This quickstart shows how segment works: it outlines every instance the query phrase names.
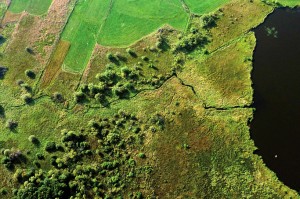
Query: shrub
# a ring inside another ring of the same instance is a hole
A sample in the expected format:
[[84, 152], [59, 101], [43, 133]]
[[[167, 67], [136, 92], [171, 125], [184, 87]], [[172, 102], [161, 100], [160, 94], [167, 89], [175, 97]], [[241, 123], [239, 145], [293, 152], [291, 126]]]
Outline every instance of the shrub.
[[1, 104], [0, 106], [0, 116], [4, 116], [5, 111], [3, 106]]
[[133, 57], [137, 57], [137, 55], [131, 48], [127, 48], [126, 51], [127, 53]]
[[26, 90], [27, 92], [31, 92], [32, 90], [32, 88], [26, 83], [22, 83], [20, 86]]
[[57, 151], [56, 150], [56, 146], [55, 142], [47, 142], [45, 148], [46, 151], [50, 153], [53, 152]]
[[26, 70], [25, 73], [25, 75], [32, 79], [35, 79], [36, 75], [32, 70]]
[[23, 101], [27, 104], [31, 103], [33, 100], [32, 96], [31, 95], [31, 94], [26, 93], [28, 94], [23, 94], [21, 97]]
[[107, 59], [109, 59], [110, 61], [114, 61], [115, 59], [114, 55], [110, 52], [106, 55]]
[[141, 59], [145, 61], [149, 61], [149, 58], [145, 56], [142, 56]]
[[36, 156], [39, 160], [44, 160], [45, 158], [43, 154], [41, 153], [37, 153]]
[[146, 156], [144, 153], [140, 153], [139, 152], [138, 157], [143, 159], [147, 157]]
[[7, 195], [8, 193], [7, 189], [4, 188], [3, 187], [0, 191], [2, 195]]
[[52, 96], [52, 100], [55, 102], [61, 103], [64, 102], [64, 99], [61, 93], [57, 92], [54, 92]]
[[28, 138], [28, 140], [34, 144], [38, 144], [39, 142], [38, 137], [37, 139], [35, 135], [30, 135]]
[[16, 81], [17, 85], [22, 86], [20, 85], [24, 84], [24, 81], [20, 79], [19, 79]]
[[12, 120], [8, 120], [6, 123], [6, 128], [10, 129], [11, 130], [15, 129], [16, 127], [17, 129], [18, 123], [17, 122]]
[[0, 66], [0, 79], [3, 79], [5, 75], [8, 70], [8, 68], [6, 67]]
[[81, 91], [77, 91], [79, 92], [75, 92], [74, 96], [74, 100], [76, 103], [80, 103], [84, 101], [85, 97], [84, 93]]

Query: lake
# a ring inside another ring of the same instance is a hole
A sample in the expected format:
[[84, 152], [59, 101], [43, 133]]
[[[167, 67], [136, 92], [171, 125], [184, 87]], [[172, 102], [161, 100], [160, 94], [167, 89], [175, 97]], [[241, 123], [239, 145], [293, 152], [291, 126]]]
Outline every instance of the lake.
[[254, 30], [257, 40], [257, 45], [254, 54], [254, 59], [252, 77], [254, 92], [254, 106], [256, 110], [254, 114], [254, 119], [251, 124], [251, 135], [258, 149], [256, 153], [262, 156], [263, 160], [270, 169], [275, 172], [280, 180], [288, 186], [300, 192], [300, 8], [294, 9], [281, 8], [276, 10], [272, 14], [268, 16], [264, 23]]

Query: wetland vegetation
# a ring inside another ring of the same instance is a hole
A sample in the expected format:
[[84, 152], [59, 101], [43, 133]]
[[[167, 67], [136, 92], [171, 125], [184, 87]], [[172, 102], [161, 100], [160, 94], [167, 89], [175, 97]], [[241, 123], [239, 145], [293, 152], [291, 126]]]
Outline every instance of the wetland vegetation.
[[251, 74], [256, 38], [252, 28], [259, 26], [277, 6], [297, 6], [300, 2], [284, 0], [275, 2], [256, 0], [228, 0], [204, 1], [200, 4], [193, 0], [179, 1], [136, 1], [52, 0], [47, 6], [36, 1], [24, 1], [12, 0], [10, 5], [5, 1], [0, 1], [2, 17], [0, 33], [5, 40], [0, 46], [0, 160], [0, 198], [29, 199], [74, 198], [217, 198], [299, 198], [298, 193], [281, 182], [267, 166], [259, 155], [252, 153], [258, 148], [250, 136], [249, 124], [253, 117], [253, 92]]

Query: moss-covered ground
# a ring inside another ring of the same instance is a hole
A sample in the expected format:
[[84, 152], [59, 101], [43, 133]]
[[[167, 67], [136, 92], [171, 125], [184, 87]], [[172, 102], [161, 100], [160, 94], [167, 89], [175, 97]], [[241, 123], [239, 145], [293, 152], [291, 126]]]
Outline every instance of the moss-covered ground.
[[[143, 7], [149, 19], [160, 22], [147, 28], [134, 29], [127, 26], [138, 34], [130, 36], [127, 45], [158, 28], [158, 30], [131, 45], [124, 47], [113, 47], [97, 44], [97, 38], [91, 39], [80, 36], [80, 30], [97, 33], [102, 22], [92, 20], [98, 7], [108, 12], [109, 4], [103, 7], [94, 0], [91, 7], [80, 1], [75, 7], [75, 1], [65, 1], [64, 7], [57, 6], [57, 10], [64, 16], [59, 23], [53, 23], [56, 29], [38, 28], [56, 19], [51, 11], [44, 17], [23, 14], [17, 21], [6, 22], [0, 31], [5, 40], [0, 47], [0, 152], [0, 198], [63, 198], [256, 198], [299, 198], [298, 193], [284, 185], [264, 164], [261, 157], [252, 153], [257, 149], [250, 137], [249, 124], [253, 117], [251, 80], [252, 56], [256, 43], [255, 37], [251, 29], [263, 22], [266, 16], [272, 12], [276, 5], [255, 0], [233, 0], [227, 3], [219, 1], [214, 5], [218, 10], [212, 9], [210, 3], [204, 6], [203, 16], [186, 14], [190, 19], [187, 25], [177, 25], [175, 19], [173, 26], [163, 25], [166, 18], [159, 18], [154, 7], [161, 4], [160, 10], [166, 10], [162, 5], [171, 5], [179, 9], [180, 3], [168, 1], [153, 1], [153, 7], [149, 8]], [[115, 1], [116, 7], [109, 11], [123, 16], [141, 17], [134, 6], [123, 7], [122, 2]], [[83, 73], [70, 73], [63, 70], [60, 65], [68, 60], [74, 64], [83, 59], [87, 63], [86, 69], [80, 64], [71, 69]], [[46, 35], [50, 32], [60, 34], [64, 27], [67, 23], [61, 39], [57, 36], [46, 44], [40, 41], [48, 41]], [[87, 42], [93, 42], [89, 47], [89, 55], [71, 48], [73, 44], [82, 49]], [[194, 1], [186, 1], [182, 10], [196, 12], [199, 7], [188, 5]], [[80, 8], [89, 10], [90, 16], [79, 22], [83, 12]], [[128, 1], [128, 5], [142, 6], [136, 1]], [[119, 18], [108, 19], [117, 26]], [[172, 16], [178, 12], [167, 10], [168, 16]], [[101, 30], [108, 30], [113, 26], [103, 26]], [[68, 15], [73, 9], [73, 13], [67, 24]], [[105, 16], [101, 12], [98, 16], [104, 21]], [[67, 52], [76, 53], [68, 58]], [[56, 6], [64, 1], [54, 1]], [[141, 27], [140, 23], [135, 27]]]

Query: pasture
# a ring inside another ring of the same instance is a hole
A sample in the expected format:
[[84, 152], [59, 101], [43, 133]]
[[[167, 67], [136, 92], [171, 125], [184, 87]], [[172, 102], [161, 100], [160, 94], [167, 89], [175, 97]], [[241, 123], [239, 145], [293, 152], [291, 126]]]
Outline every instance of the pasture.
[[46, 13], [48, 9], [52, 2], [52, 0], [12, 0], [8, 10], [14, 13], [20, 13], [24, 11], [26, 11], [34, 15], [41, 15]]
[[208, 13], [213, 11], [224, 4], [230, 1], [231, 0], [201, 0], [201, 4], [199, 1], [200, 0], [185, 0], [185, 1], [187, 5], [190, 9], [191, 12], [199, 14], [203, 14]]
[[101, 1], [92, 0], [88, 2], [87, 1], [79, 0], [69, 21], [62, 35], [62, 39], [71, 42], [71, 47], [63, 65], [64, 69], [71, 72], [80, 72], [84, 70], [89, 60], [96, 43], [107, 46], [127, 46], [146, 35], [149, 34], [165, 24], [169, 24], [175, 28], [183, 31], [188, 21], [188, 15], [184, 10], [180, 2], [174, 1], [166, 1], [156, 0], [149, 2], [145, 0], [139, 1], [121, 1], [117, 0], [113, 1], [99, 0]]

